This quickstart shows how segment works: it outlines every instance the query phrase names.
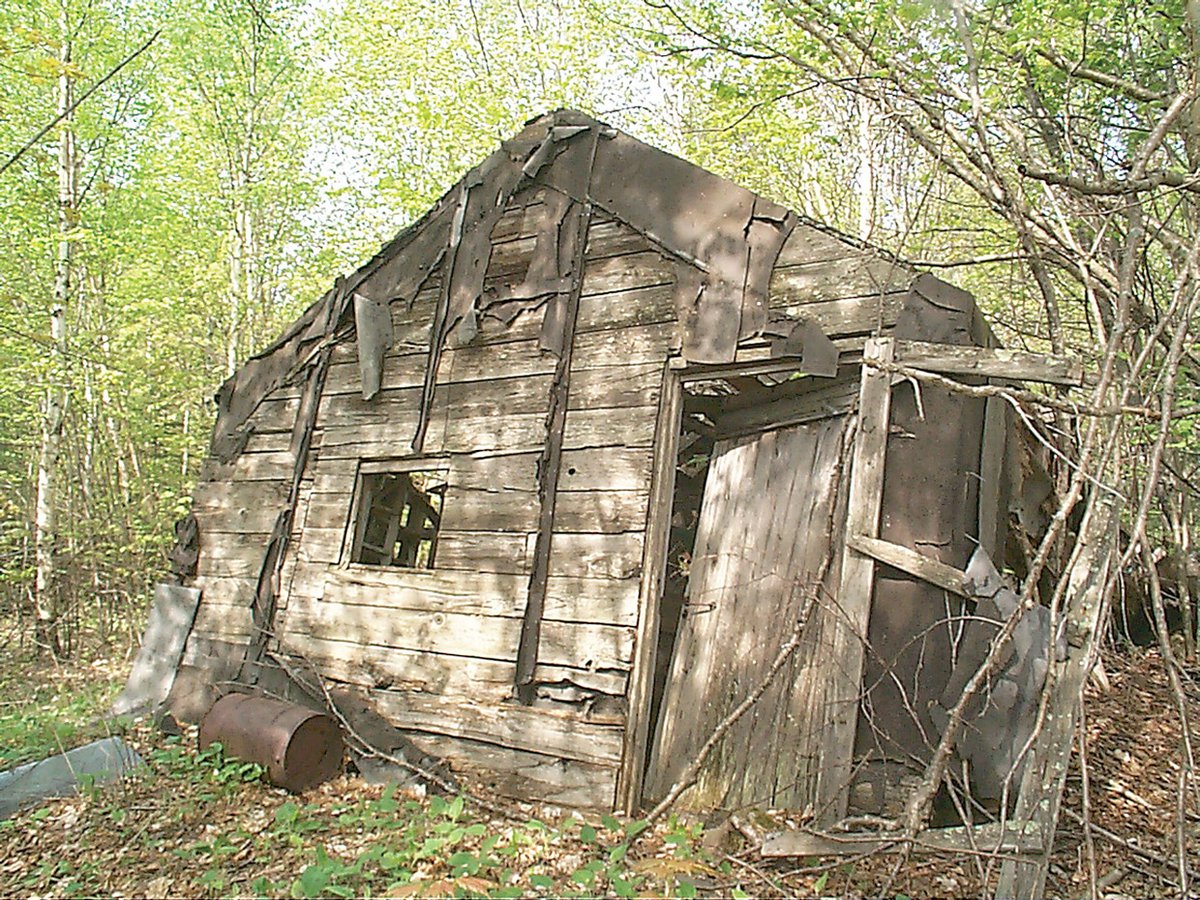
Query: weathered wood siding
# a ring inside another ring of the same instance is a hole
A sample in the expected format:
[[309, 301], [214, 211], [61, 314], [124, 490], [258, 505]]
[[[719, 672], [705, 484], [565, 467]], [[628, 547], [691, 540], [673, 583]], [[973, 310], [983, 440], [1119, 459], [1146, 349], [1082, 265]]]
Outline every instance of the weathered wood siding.
[[[652, 445], [662, 368], [674, 339], [673, 266], [645, 238], [599, 213], [591, 221], [572, 365], [559, 486], [533, 706], [512, 701], [514, 666], [539, 520], [537, 463], [544, 444], [555, 358], [538, 347], [543, 310], [526, 311], [509, 325], [485, 318], [470, 344], [442, 351], [422, 457], [436, 458], [448, 479], [434, 570], [385, 569], [348, 564], [353, 493], [359, 461], [411, 457], [440, 277], [432, 274], [412, 305], [391, 304], [395, 344], [385, 355], [380, 393], [363, 402], [354, 340], [334, 346], [284, 571], [277, 627], [282, 648], [307, 658], [330, 679], [366, 688], [381, 711], [427, 750], [477, 762], [502, 773], [501, 788], [586, 805], [612, 805], [621, 750], [627, 676], [631, 665]], [[534, 248], [537, 195], [510, 208], [496, 227], [485, 289], [521, 280]]]
[[264, 399], [246, 423], [253, 431], [242, 452], [229, 462], [207, 459], [193, 494], [192, 511], [197, 523], [199, 547], [196, 574], [189, 583], [203, 591], [193, 626], [185, 646], [172, 704], [185, 714], [201, 715], [214, 697], [215, 684], [235, 678], [253, 632], [251, 606], [276, 516], [286, 508], [297, 455], [289, 446], [300, 404], [298, 391], [289, 387], [276, 390]]

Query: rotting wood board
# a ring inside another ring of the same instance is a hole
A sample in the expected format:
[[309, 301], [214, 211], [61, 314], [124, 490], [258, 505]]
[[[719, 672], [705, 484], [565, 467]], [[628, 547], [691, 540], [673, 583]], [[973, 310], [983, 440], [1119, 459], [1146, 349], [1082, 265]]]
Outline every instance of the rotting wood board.
[[[826, 725], [822, 731], [821, 763], [814, 806], [819, 812], [820, 821], [835, 821], [845, 816], [852, 773], [852, 760], [875, 570], [874, 559], [847, 545], [842, 554], [840, 581], [835, 600], [840, 613], [831, 630], [830, 641], [819, 664], [830, 674], [825, 700]], [[890, 362], [895, 349], [892, 338], [872, 338], [865, 343], [863, 376], [849, 482], [846, 533], [873, 538], [878, 536], [891, 401], [891, 375], [869, 366], [869, 361]]]

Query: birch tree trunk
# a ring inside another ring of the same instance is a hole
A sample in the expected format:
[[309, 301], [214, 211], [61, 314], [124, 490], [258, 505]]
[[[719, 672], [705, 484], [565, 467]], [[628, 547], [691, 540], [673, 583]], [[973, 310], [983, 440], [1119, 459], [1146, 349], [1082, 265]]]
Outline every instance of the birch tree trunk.
[[61, 67], [57, 83], [56, 111], [62, 118], [58, 150], [58, 236], [50, 327], [50, 361], [43, 409], [41, 442], [39, 454], [35, 516], [36, 608], [38, 645], [57, 657], [62, 651], [60, 621], [62, 609], [62, 588], [59, 577], [58, 540], [59, 472], [65, 410], [67, 399], [67, 329], [66, 314], [71, 292], [71, 272], [74, 250], [72, 232], [76, 224], [77, 202], [76, 176], [77, 168], [75, 136], [72, 117], [67, 113], [73, 100], [73, 83], [69, 71], [72, 49], [65, 15], [62, 24], [62, 43], [59, 56]]

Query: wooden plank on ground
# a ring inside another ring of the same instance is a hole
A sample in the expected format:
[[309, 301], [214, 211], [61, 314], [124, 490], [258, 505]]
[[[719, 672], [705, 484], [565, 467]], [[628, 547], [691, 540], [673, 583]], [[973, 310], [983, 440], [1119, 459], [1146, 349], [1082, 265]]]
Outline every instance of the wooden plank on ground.
[[566, 759], [499, 746], [495, 744], [416, 732], [409, 735], [420, 750], [436, 757], [449, 760], [456, 768], [459, 762], [486, 770], [481, 779], [498, 794], [524, 800], [535, 797], [549, 803], [570, 808], [606, 811], [612, 810], [616, 771], [613, 766]]
[[[1041, 845], [1040, 830], [1036, 824], [1009, 822], [1003, 828], [998, 822], [971, 827], [964, 826], [926, 829], [917, 834], [910, 845], [914, 851], [939, 852], [1019, 853], [1024, 855]], [[870, 854], [883, 851], [900, 851], [907, 847], [902, 835], [887, 836], [876, 833], [834, 833], [820, 834], [793, 830], [772, 833], [763, 840], [761, 854], [767, 858]]]

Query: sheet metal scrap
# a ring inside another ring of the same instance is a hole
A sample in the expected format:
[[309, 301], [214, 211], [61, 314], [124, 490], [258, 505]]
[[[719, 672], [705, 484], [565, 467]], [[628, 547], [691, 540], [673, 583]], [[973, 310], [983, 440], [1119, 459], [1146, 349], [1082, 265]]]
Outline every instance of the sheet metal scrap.
[[[1050, 663], [1050, 610], [1036, 605], [1022, 616], [993, 676], [965, 710], [964, 726], [956, 744], [956, 753], [969, 764], [972, 790], [977, 799], [1001, 800], [1007, 782], [1014, 788], [1020, 784], [1023, 760], [1020, 754], [1035, 726], [1040, 695]], [[1019, 608], [1020, 596], [1008, 588], [986, 552], [977, 547], [965, 571], [968, 589], [977, 602], [974, 614], [964, 630], [957, 663], [940, 701], [930, 709], [937, 728], [944, 730], [948, 720], [948, 711], [957, 703], [965, 687], [986, 658], [999, 628]]]

